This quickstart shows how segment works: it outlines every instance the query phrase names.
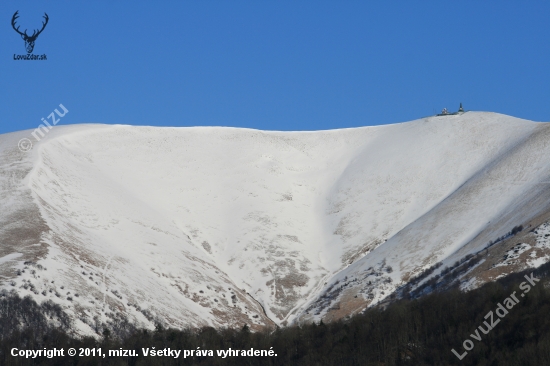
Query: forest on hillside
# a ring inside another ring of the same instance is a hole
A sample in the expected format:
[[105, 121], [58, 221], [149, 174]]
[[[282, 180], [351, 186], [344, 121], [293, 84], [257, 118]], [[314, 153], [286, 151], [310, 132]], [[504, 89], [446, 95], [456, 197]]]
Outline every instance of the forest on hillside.
[[[550, 365], [550, 263], [529, 272], [514, 274], [467, 293], [454, 289], [438, 292], [416, 299], [401, 299], [383, 309], [373, 308], [349, 319], [336, 322], [287, 327], [253, 334], [246, 325], [241, 329], [165, 329], [159, 325], [154, 331], [134, 328], [124, 321], [103, 330], [101, 339], [86, 338], [80, 339], [69, 336], [71, 324], [60, 307], [51, 303], [36, 304], [30, 297], [20, 298], [13, 292], [2, 292], [0, 300], [0, 365], [262, 365], [491, 365]], [[11, 355], [13, 348], [20, 350], [65, 349], [65, 356], [50, 358], [45, 357], [29, 358]], [[100, 349], [105, 356], [67, 356], [66, 351], [70, 348]], [[142, 356], [145, 349], [158, 351], [166, 349], [182, 351], [176, 359], [173, 354], [164, 357]], [[217, 356], [217, 350], [238, 350], [238, 355]], [[131, 356], [108, 354], [108, 350], [127, 350]], [[272, 355], [254, 356], [253, 350], [272, 350]], [[184, 350], [193, 351], [193, 356], [184, 357]], [[243, 350], [250, 355], [241, 355]]]

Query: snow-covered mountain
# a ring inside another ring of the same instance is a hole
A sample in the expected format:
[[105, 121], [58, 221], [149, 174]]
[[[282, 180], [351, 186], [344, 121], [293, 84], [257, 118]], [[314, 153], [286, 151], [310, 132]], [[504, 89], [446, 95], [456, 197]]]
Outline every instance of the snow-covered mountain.
[[[457, 261], [477, 260], [457, 277], [467, 289], [508, 272], [542, 264], [550, 255], [550, 248], [544, 236], [550, 216], [550, 126], [493, 113], [470, 112], [460, 115], [432, 117], [401, 124], [314, 132], [279, 132], [217, 127], [169, 128], [90, 124], [55, 127], [27, 153], [17, 149], [20, 138], [31, 138], [32, 130], [0, 135], [0, 272], [3, 288], [41, 300], [50, 299], [62, 305], [75, 320], [80, 334], [91, 334], [95, 325], [125, 316], [136, 324], [150, 327], [157, 320], [171, 326], [242, 326], [245, 322], [254, 328], [345, 317], [381, 301], [433, 265], [440, 266], [423, 280], [442, 274]], [[519, 225], [529, 229], [484, 248]], [[496, 250], [516, 254], [514, 266]], [[526, 237], [518, 252], [514, 238]]]

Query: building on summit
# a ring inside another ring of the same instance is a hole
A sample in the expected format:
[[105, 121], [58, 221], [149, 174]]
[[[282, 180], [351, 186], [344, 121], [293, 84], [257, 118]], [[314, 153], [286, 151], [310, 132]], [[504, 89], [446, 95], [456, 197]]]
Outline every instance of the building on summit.
[[465, 113], [465, 110], [463, 108], [462, 103], [460, 103], [460, 106], [457, 112], [452, 112], [452, 113], [447, 110], [447, 108], [443, 108], [442, 112], [439, 114], [436, 115], [439, 116], [443, 116], [456, 115], [460, 114]]

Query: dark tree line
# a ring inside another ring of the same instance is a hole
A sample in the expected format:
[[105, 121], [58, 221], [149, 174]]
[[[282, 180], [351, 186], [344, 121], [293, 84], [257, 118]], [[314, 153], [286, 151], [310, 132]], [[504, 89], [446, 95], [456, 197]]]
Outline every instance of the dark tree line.
[[[0, 365], [250, 365], [489, 365], [550, 365], [550, 286], [550, 263], [535, 270], [535, 276], [541, 279], [487, 335], [481, 333], [481, 341], [473, 341], [474, 347], [461, 361], [451, 352], [452, 347], [462, 354], [462, 344], [485, 320], [485, 315], [513, 292], [517, 291], [525, 273], [512, 275], [467, 293], [455, 289], [434, 293], [418, 299], [399, 300], [382, 309], [372, 309], [344, 321], [290, 327], [252, 334], [246, 326], [239, 330], [206, 328], [195, 330], [163, 329], [160, 325], [153, 331], [139, 329], [121, 332], [106, 329], [101, 340], [89, 338], [77, 339], [69, 335], [70, 323], [60, 308], [52, 303], [36, 304], [29, 298], [20, 298], [14, 293], [3, 293], [0, 302]], [[176, 359], [167, 357], [71, 357], [29, 360], [10, 356], [11, 347], [36, 349], [47, 348], [101, 348], [105, 352], [109, 349], [132, 349], [141, 355], [141, 348], [192, 350], [199, 348], [205, 350], [232, 349], [273, 349], [278, 357], [197, 357]]]

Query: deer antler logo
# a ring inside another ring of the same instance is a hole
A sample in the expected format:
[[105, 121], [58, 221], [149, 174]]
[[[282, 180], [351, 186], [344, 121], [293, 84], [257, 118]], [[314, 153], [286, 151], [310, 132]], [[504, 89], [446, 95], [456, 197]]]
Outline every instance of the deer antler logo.
[[35, 42], [39, 34], [43, 31], [47, 24], [49, 19], [48, 15], [45, 13], [44, 17], [45, 21], [42, 24], [42, 29], [38, 30], [34, 30], [33, 35], [29, 36], [26, 29], [23, 33], [19, 30], [19, 26], [16, 27], [16, 21], [19, 16], [17, 10], [12, 18], [11, 24], [13, 28], [17, 33], [21, 35], [22, 38], [25, 42], [25, 47], [28, 54], [32, 53], [34, 48]]

